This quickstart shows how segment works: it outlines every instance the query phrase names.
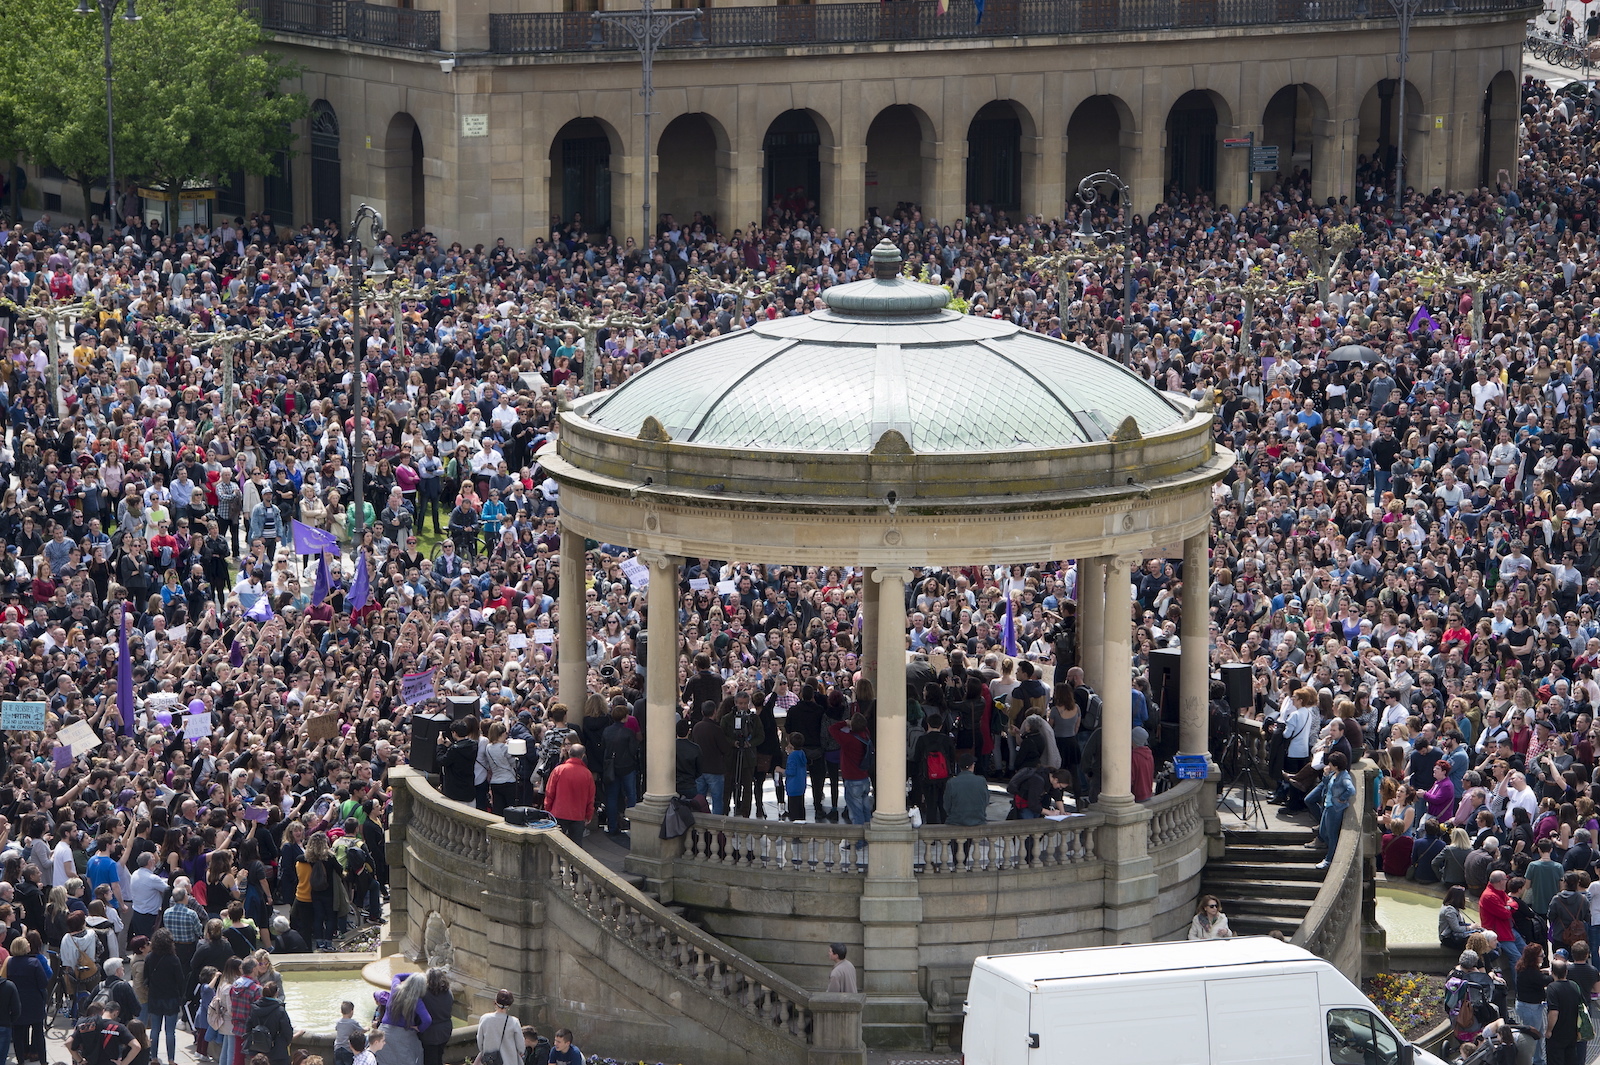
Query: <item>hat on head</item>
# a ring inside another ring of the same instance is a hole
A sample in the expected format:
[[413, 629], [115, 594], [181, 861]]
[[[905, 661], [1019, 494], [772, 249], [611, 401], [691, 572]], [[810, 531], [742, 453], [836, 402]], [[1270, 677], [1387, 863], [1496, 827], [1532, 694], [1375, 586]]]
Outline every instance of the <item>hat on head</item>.
[[1143, 747], [1148, 745], [1148, 733], [1143, 727], [1136, 727], [1132, 729], [1132, 747]]

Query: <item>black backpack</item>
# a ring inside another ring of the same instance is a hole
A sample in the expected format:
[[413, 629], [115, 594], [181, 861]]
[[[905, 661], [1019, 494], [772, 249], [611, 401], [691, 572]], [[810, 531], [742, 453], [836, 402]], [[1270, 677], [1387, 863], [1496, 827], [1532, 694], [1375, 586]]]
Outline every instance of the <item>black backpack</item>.
[[313, 891], [326, 891], [330, 885], [325, 860], [310, 861], [311, 870], [310, 875], [310, 886]]
[[276, 1038], [271, 1027], [264, 1020], [254, 1023], [250, 1028], [246, 1037], [246, 1050], [250, 1055], [261, 1054], [271, 1056], [276, 1045]]

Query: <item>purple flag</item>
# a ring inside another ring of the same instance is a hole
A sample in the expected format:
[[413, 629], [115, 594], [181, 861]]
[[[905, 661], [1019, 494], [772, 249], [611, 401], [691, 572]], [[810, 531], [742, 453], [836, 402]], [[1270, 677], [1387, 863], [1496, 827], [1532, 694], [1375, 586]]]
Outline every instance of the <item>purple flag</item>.
[[336, 537], [331, 533], [305, 524], [297, 520], [291, 520], [295, 553], [302, 555], [318, 554], [327, 551], [339, 556], [340, 550]]
[[247, 618], [263, 623], [272, 619], [274, 615], [269, 599], [266, 595], [262, 595], [246, 614]]
[[133, 735], [136, 712], [133, 685], [133, 668], [129, 649], [128, 626], [128, 607], [124, 602], [119, 628], [118, 645], [119, 654], [118, 665], [118, 689], [117, 696], [124, 734]]
[[312, 605], [320, 605], [331, 592], [331, 577], [327, 561], [326, 554], [321, 554], [319, 558], [314, 587], [311, 599]]
[[359, 557], [357, 569], [349, 599], [350, 605], [353, 613], [361, 610], [367, 605], [369, 597], [369, 581], [366, 551], [362, 550]]
[[1001, 625], [1000, 633], [1002, 641], [1002, 648], [1005, 654], [1014, 657], [1019, 655], [1013, 606], [1008, 587], [1005, 596], [1005, 615]]
[[1415, 334], [1424, 322], [1430, 332], [1439, 328], [1433, 319], [1426, 305], [1422, 304], [1417, 308], [1408, 325], [1408, 333]]

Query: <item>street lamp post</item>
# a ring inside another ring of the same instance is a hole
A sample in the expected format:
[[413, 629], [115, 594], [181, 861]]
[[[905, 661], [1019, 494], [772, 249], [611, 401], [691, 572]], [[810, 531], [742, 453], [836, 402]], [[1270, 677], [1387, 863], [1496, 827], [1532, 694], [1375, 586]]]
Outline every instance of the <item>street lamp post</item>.
[[[101, 16], [103, 35], [103, 59], [108, 145], [108, 214], [113, 229], [120, 221], [117, 199], [115, 153], [115, 133], [113, 103], [113, 76], [112, 25], [118, 0], [78, 0], [76, 14], [86, 16], [93, 14], [97, 7]], [[128, 22], [141, 21], [135, 6], [135, 0], [125, 0], [123, 19]]]
[[1398, 83], [1397, 90], [1399, 94], [1394, 210], [1398, 212], [1403, 199], [1404, 183], [1406, 129], [1406, 101], [1407, 69], [1409, 58], [1409, 39], [1412, 20], [1420, 11], [1422, 0], [1388, 0], [1399, 20]]
[[365, 400], [365, 357], [363, 331], [359, 324], [362, 317], [362, 273], [360, 232], [364, 222], [371, 228], [375, 259], [374, 265], [369, 272], [373, 280], [381, 282], [390, 275], [379, 244], [382, 227], [381, 213], [362, 202], [350, 226], [352, 245], [351, 271], [354, 283], [353, 308], [357, 321], [355, 350], [352, 369], [354, 396], [354, 415], [352, 445], [353, 542], [359, 544], [364, 527], [364, 471], [365, 464], [363, 423]]
[[1077, 196], [1084, 206], [1080, 216], [1078, 229], [1074, 235], [1080, 244], [1110, 244], [1110, 234], [1100, 234], [1094, 227], [1090, 214], [1101, 197], [1101, 188], [1115, 191], [1118, 196], [1119, 226], [1124, 247], [1123, 256], [1123, 344], [1118, 360], [1131, 366], [1133, 342], [1133, 326], [1131, 318], [1132, 269], [1131, 243], [1130, 189], [1120, 176], [1110, 170], [1088, 174], [1079, 182]]
[[653, 102], [653, 60], [657, 50], [673, 27], [692, 19], [696, 25], [690, 42], [703, 45], [706, 40], [702, 27], [702, 10], [657, 12], [652, 0], [643, 0], [639, 11], [595, 12], [591, 47], [603, 47], [605, 43], [604, 25], [609, 24], [619, 27], [627, 36], [642, 59], [643, 132], [644, 140], [642, 155], [643, 205], [643, 229], [640, 240], [642, 246], [653, 245], [653, 220], [650, 199]]

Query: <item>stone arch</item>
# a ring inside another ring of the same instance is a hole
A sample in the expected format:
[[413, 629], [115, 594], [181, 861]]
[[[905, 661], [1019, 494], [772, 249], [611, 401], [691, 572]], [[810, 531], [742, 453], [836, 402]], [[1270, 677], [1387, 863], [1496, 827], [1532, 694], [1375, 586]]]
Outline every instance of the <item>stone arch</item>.
[[[1386, 78], [1374, 84], [1365, 95], [1358, 114], [1356, 143], [1353, 164], [1357, 190], [1373, 179], [1386, 188], [1390, 187], [1397, 154], [1400, 100], [1396, 79]], [[1419, 89], [1408, 80], [1405, 92], [1406, 121], [1411, 128], [1407, 131], [1407, 173], [1420, 173], [1419, 166], [1423, 161], [1415, 125], [1425, 113], [1425, 101]]]
[[688, 226], [696, 213], [714, 219], [721, 208], [723, 190], [731, 179], [728, 170], [729, 137], [724, 126], [712, 115], [702, 112], [679, 114], [663, 127], [655, 148], [659, 222], [670, 214], [678, 225]]
[[1514, 176], [1516, 169], [1517, 132], [1519, 109], [1516, 74], [1503, 70], [1492, 78], [1485, 91], [1483, 103], [1483, 128], [1480, 170], [1480, 185], [1493, 188], [1499, 171], [1503, 169]]
[[826, 183], [822, 162], [824, 151], [834, 146], [833, 131], [823, 116], [810, 108], [793, 108], [776, 115], [766, 127], [762, 142], [764, 209], [769, 214], [775, 210], [799, 215], [811, 211], [825, 215]]
[[313, 226], [322, 226], [330, 219], [341, 225], [347, 210], [343, 203], [340, 151], [340, 124], [335, 108], [325, 99], [318, 99], [312, 104], [309, 125], [311, 213]]
[[937, 160], [936, 128], [926, 112], [912, 104], [895, 104], [884, 108], [872, 119], [867, 131], [863, 203], [870, 218], [874, 213], [888, 221], [903, 203], [908, 210], [920, 207], [934, 186]]
[[579, 117], [567, 121], [552, 138], [549, 154], [551, 170], [550, 208], [553, 219], [563, 225], [579, 222], [583, 231], [592, 234], [604, 234], [610, 231], [614, 210], [611, 158], [623, 155], [623, 144], [615, 128], [604, 120], [592, 117]]
[[1272, 96], [1263, 112], [1260, 144], [1277, 146], [1279, 150], [1279, 167], [1276, 174], [1257, 175], [1257, 179], [1263, 186], [1293, 180], [1302, 175], [1308, 181], [1316, 172], [1315, 150], [1319, 125], [1328, 118], [1329, 110], [1326, 99], [1316, 87], [1307, 83], [1296, 83], [1282, 87]]
[[1015, 213], [1020, 212], [1031, 188], [1031, 152], [1024, 144], [1031, 145], [1036, 137], [1036, 125], [1026, 108], [1016, 100], [993, 100], [979, 109], [970, 120], [967, 131], [966, 203]]
[[399, 112], [390, 118], [383, 141], [384, 198], [385, 204], [384, 220], [387, 228], [397, 236], [426, 225], [426, 194], [423, 161], [424, 145], [419, 126], [408, 112]]
[[1232, 125], [1231, 109], [1221, 94], [1205, 89], [1194, 89], [1181, 94], [1171, 105], [1166, 122], [1165, 186], [1187, 197], [1199, 191], [1213, 198], [1217, 196], [1221, 131]]
[[1134, 113], [1124, 100], [1114, 95], [1102, 94], [1085, 98], [1073, 110], [1066, 127], [1066, 195], [1069, 202], [1075, 197], [1078, 184], [1083, 177], [1099, 171], [1110, 170], [1124, 176], [1130, 175], [1132, 170], [1123, 140], [1136, 129]]

